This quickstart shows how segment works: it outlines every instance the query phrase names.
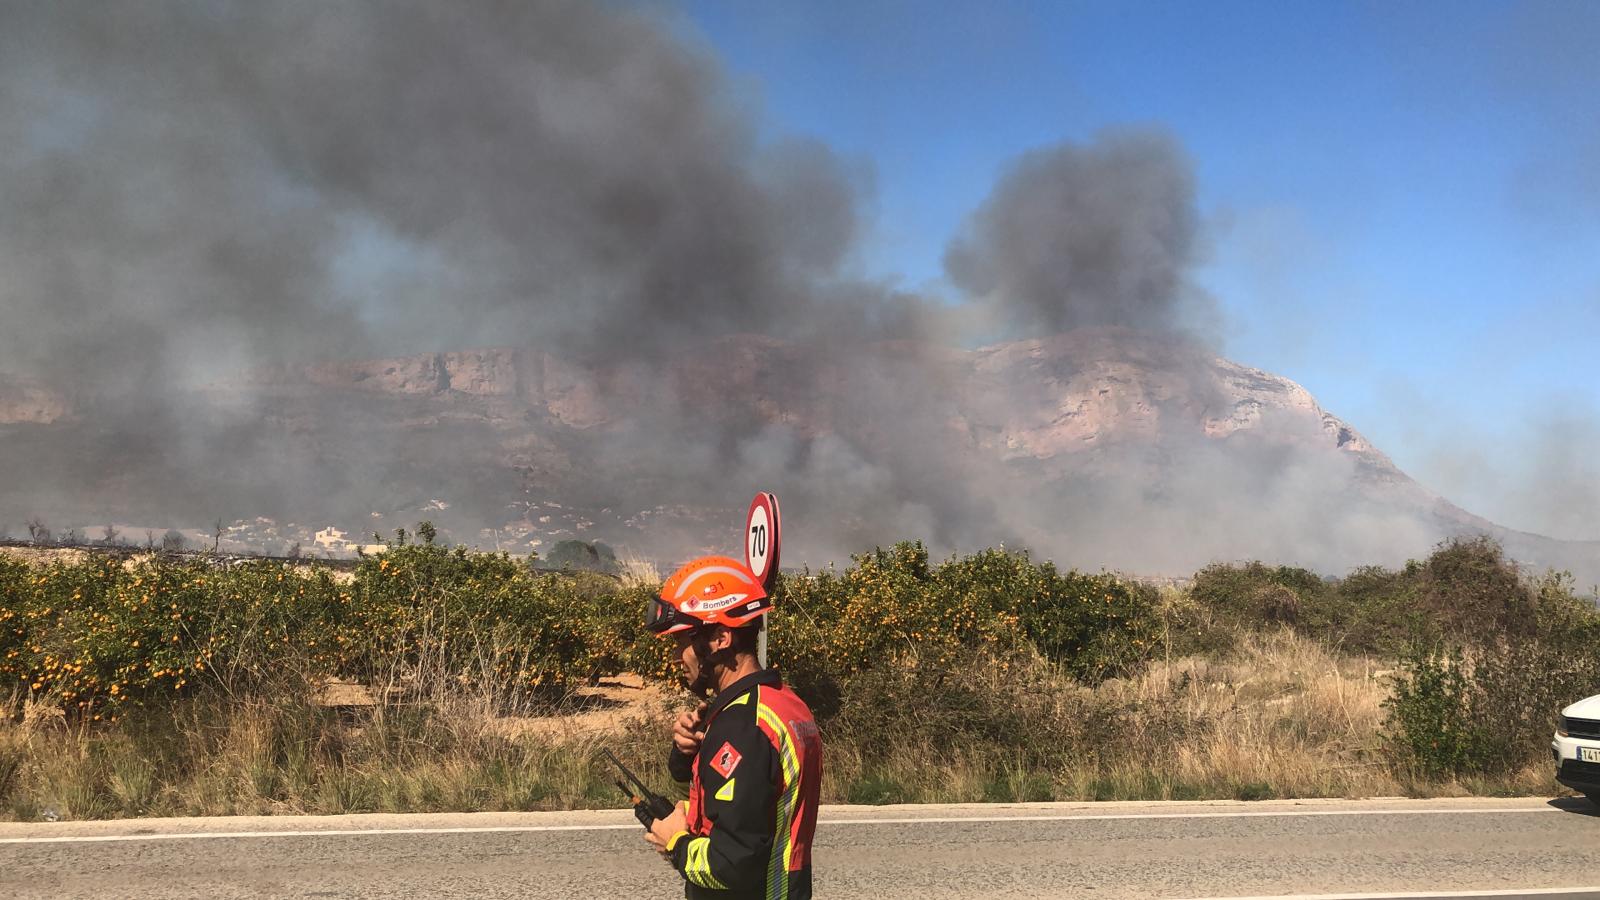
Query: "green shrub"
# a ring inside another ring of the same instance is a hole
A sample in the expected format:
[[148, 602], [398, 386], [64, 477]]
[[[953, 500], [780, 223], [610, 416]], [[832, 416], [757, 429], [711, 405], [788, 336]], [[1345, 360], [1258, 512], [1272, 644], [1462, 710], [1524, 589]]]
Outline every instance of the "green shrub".
[[614, 575], [622, 569], [613, 549], [603, 543], [593, 543], [569, 539], [557, 543], [551, 550], [547, 559], [542, 561], [544, 565], [551, 568], [600, 572]]
[[336, 671], [367, 683], [419, 692], [451, 692], [463, 688], [492, 695], [504, 705], [520, 705], [616, 670], [640, 630], [636, 615], [619, 607], [614, 582], [537, 576], [505, 554], [472, 553], [463, 548], [397, 544], [381, 554], [364, 558], [356, 572], [350, 611], [337, 638], [345, 651], [335, 658]]
[[1283, 566], [1272, 567], [1258, 561], [1240, 565], [1215, 563], [1196, 573], [1190, 594], [1199, 603], [1211, 608], [1233, 623], [1250, 627], [1266, 627], [1282, 625], [1301, 626], [1307, 630], [1317, 630], [1330, 617], [1329, 602], [1331, 591], [1322, 578], [1307, 569]]
[[154, 556], [128, 565], [109, 556], [33, 568], [6, 561], [0, 567], [0, 678], [17, 702], [28, 695], [53, 697], [73, 719], [101, 720], [208, 689], [236, 698], [302, 691], [326, 676], [354, 679], [398, 697], [471, 692], [511, 707], [559, 694], [573, 683], [616, 672], [661, 651], [639, 642], [641, 598], [601, 576], [551, 577], [536, 575], [507, 556], [396, 542], [383, 553], [364, 558], [346, 583], [325, 569], [298, 569], [270, 561], [222, 567], [203, 559]]
[[1415, 581], [1414, 602], [1417, 612], [1445, 638], [1471, 643], [1499, 640], [1502, 636], [1527, 638], [1537, 634], [1537, 590], [1513, 561], [1506, 559], [1499, 544], [1487, 537], [1450, 540], [1439, 546], [1423, 564], [1408, 566], [1407, 573]]
[[339, 593], [326, 572], [305, 578], [269, 562], [219, 570], [202, 561], [157, 557], [129, 566], [114, 558], [92, 558], [78, 564], [56, 563], [36, 569], [0, 568], [5, 604], [1, 609], [0, 678], [20, 688], [22, 694], [46, 694], [56, 697], [71, 716], [95, 720], [192, 692], [202, 683], [213, 683], [227, 692], [252, 691], [282, 679], [285, 650], [319, 641], [333, 654], [340, 610]]
[[1134, 671], [1151, 653], [1159, 635], [1156, 590], [1105, 574], [1059, 573], [1052, 564], [1033, 564], [1026, 555], [991, 549], [932, 566], [921, 543], [905, 543], [854, 557], [854, 566], [841, 573], [831, 570], [784, 578], [775, 596], [772, 657], [796, 683], [808, 686], [825, 696], [836, 696], [843, 681], [874, 667], [913, 656], [923, 671], [945, 671], [975, 651], [1003, 655], [1030, 646], [1078, 677], [1093, 681]]
[[1388, 705], [1387, 738], [1400, 760], [1428, 779], [1453, 778], [1468, 775], [1504, 776], [1544, 757], [1561, 707], [1600, 691], [1600, 665], [1594, 644], [1582, 645], [1564, 635], [1552, 634], [1544, 638], [1508, 639], [1467, 650], [1413, 652], [1404, 662]]
[[1126, 581], [1109, 574], [1058, 573], [1050, 564], [1036, 567], [1039, 574], [1036, 592], [1018, 597], [1021, 631], [1044, 657], [1058, 663], [1074, 677], [1089, 683], [1134, 673], [1149, 657], [1159, 641], [1159, 595], [1153, 587]]
[[[590, 573], [542, 574], [507, 556], [438, 546], [425, 522], [413, 544], [400, 532], [382, 553], [363, 556], [350, 576], [267, 561], [221, 566], [208, 559], [155, 555], [130, 563], [108, 556], [35, 568], [0, 560], [0, 679], [18, 689], [12, 697], [54, 697], [73, 719], [115, 716], [210, 689], [234, 698], [305, 692], [330, 676], [367, 684], [385, 700], [434, 699], [465, 692], [509, 711], [560, 696], [574, 685], [626, 670], [662, 679], [677, 676], [671, 643], [646, 634], [641, 621], [653, 589]], [[780, 577], [776, 586], [771, 657], [825, 718], [836, 712], [852, 679], [879, 668], [908, 665], [936, 683], [977, 653], [999, 661], [1035, 651], [1073, 676], [1090, 682], [1135, 671], [1159, 639], [1155, 591], [1105, 574], [1063, 573], [1020, 554], [990, 550], [933, 564], [920, 543], [904, 543], [857, 556], [847, 569]]]
[[954, 667], [905, 664], [864, 671], [848, 682], [842, 709], [832, 727], [851, 736], [858, 745], [891, 747], [897, 740], [925, 738], [961, 747], [1013, 745], [1025, 730], [1026, 711], [1010, 690], [993, 690], [986, 687], [988, 671], [976, 671], [1000, 666], [1001, 662], [986, 656], [975, 656]]
[[1470, 678], [1460, 651], [1451, 653], [1419, 652], [1404, 662], [1404, 674], [1397, 679], [1394, 692], [1388, 703], [1388, 738], [1392, 747], [1425, 778], [1453, 777], [1458, 774], [1480, 770], [1484, 761], [1482, 736], [1471, 716], [1474, 700]]
[[1341, 579], [1325, 579], [1305, 569], [1254, 562], [1242, 565], [1216, 564], [1197, 572], [1190, 592], [1194, 601], [1233, 626], [1252, 629], [1292, 626], [1299, 632], [1356, 653], [1399, 656], [1415, 645], [1479, 645], [1508, 636], [1526, 638], [1538, 632], [1539, 587], [1505, 556], [1499, 544], [1486, 537], [1450, 539], [1438, 545], [1426, 560], [1412, 561], [1396, 571], [1377, 566], [1358, 567]]
[[1323, 637], [1351, 652], [1396, 657], [1404, 655], [1411, 646], [1436, 640], [1439, 631], [1431, 625], [1428, 614], [1416, 601], [1418, 564], [1413, 563], [1399, 572], [1376, 566], [1358, 567], [1338, 582], [1335, 590], [1338, 612], [1331, 626]]
[[1343, 642], [1355, 649], [1398, 655], [1414, 644], [1442, 644], [1472, 646], [1529, 638], [1538, 634], [1539, 587], [1512, 561], [1506, 558], [1499, 544], [1486, 537], [1451, 539], [1438, 545], [1426, 560], [1409, 562], [1397, 572], [1375, 567], [1360, 568], [1339, 583], [1337, 591], [1344, 604], [1336, 632]]
[[943, 580], [951, 564], [932, 568], [922, 543], [904, 543], [854, 557], [854, 565], [841, 573], [831, 570], [783, 578], [775, 597], [771, 659], [797, 687], [827, 710], [847, 680], [869, 669], [914, 657], [926, 670], [945, 670], [975, 647], [999, 648], [1017, 640], [1016, 615], [995, 603], [1004, 592], [961, 590], [962, 578]]

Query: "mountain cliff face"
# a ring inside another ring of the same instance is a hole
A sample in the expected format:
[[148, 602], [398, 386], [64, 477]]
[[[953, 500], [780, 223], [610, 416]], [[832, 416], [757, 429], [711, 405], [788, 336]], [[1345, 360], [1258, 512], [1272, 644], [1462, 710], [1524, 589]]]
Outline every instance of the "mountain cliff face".
[[[990, 435], [978, 443], [1007, 457], [1023, 455], [1043, 460], [1112, 441], [1155, 437], [1165, 428], [1195, 424], [1211, 439], [1264, 427], [1263, 420], [1281, 412], [1315, 423], [1335, 446], [1385, 466], [1390, 462], [1347, 425], [1321, 409], [1307, 391], [1287, 379], [1218, 358], [1177, 357], [1161, 352], [1180, 346], [1120, 333], [1087, 331], [963, 351], [897, 342], [869, 346], [886, 375], [901, 367], [911, 381], [927, 380], [913, 368], [933, 373], [949, 386], [963, 426]], [[629, 363], [584, 367], [536, 350], [488, 349], [344, 362], [264, 373], [255, 383], [435, 399], [502, 398], [563, 424], [579, 429], [623, 423], [656, 397], [653, 388], [669, 381], [683, 402], [720, 405], [753, 413], [764, 421], [783, 421], [815, 433], [838, 425], [837, 408], [848, 403], [850, 366], [833, 359], [807, 359], [808, 350], [765, 337], [726, 338], [708, 357], [665, 361], [646, 370]], [[1195, 389], [1201, 376], [1215, 379], [1203, 394]], [[995, 404], [996, 393], [1010, 398]]]
[[[822, 348], [751, 336], [718, 339], [689, 356], [583, 364], [533, 349], [481, 349], [263, 371], [193, 396], [197, 417], [230, 410], [229, 425], [209, 438], [215, 464], [173, 471], [126, 460], [106, 467], [88, 489], [97, 502], [123, 516], [211, 516], [224, 505], [233, 517], [326, 522], [360, 533], [434, 519], [461, 541], [525, 552], [572, 536], [612, 541], [659, 560], [736, 547], [743, 505], [756, 488], [774, 489], [785, 502], [791, 562], [821, 563], [887, 541], [923, 537], [942, 550], [1019, 544], [1068, 564], [1182, 575], [1213, 559], [1263, 558], [1305, 563], [1333, 573], [1362, 563], [1397, 563], [1453, 533], [1490, 533], [1530, 563], [1595, 571], [1596, 547], [1513, 533], [1472, 515], [1416, 484], [1362, 436], [1289, 379], [1220, 359], [1182, 342], [1114, 329], [1092, 329], [968, 350], [905, 342]], [[0, 423], [38, 442], [59, 431], [84, 442], [97, 416], [49, 394], [0, 389]], [[0, 498], [14, 508], [27, 499], [13, 492]]]
[[878, 388], [923, 400], [930, 389], [943, 395], [944, 431], [954, 450], [975, 452], [1001, 463], [1023, 459], [1069, 466], [1108, 448], [1188, 434], [1219, 442], [1238, 435], [1327, 447], [1350, 456], [1377, 478], [1411, 484], [1392, 462], [1349, 425], [1322, 409], [1305, 389], [1290, 380], [1215, 357], [1199, 357], [1182, 345], [1114, 330], [1083, 331], [965, 351], [905, 343], [873, 344], [871, 366], [864, 370], [859, 360], [811, 356], [812, 350], [764, 337], [727, 338], [705, 356], [646, 365], [630, 363], [585, 367], [533, 350], [487, 349], [338, 363], [270, 373], [259, 381], [275, 386], [425, 399], [443, 410], [486, 399], [479, 412], [487, 422], [515, 417], [535, 427], [582, 431], [624, 428], [661, 403], [663, 397], [724, 425], [781, 425], [811, 437], [840, 431], [870, 441], [874, 429], [902, 423], [862, 421], [853, 409], [864, 374]]

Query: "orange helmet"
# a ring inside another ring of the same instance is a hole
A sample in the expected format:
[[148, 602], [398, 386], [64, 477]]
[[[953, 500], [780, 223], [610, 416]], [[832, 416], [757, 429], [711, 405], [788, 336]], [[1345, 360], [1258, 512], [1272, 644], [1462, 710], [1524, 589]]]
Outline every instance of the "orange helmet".
[[770, 609], [771, 601], [763, 587], [746, 565], [729, 557], [712, 556], [694, 560], [681, 567], [663, 584], [658, 598], [652, 601], [647, 617], [649, 630], [658, 635], [666, 635], [714, 624], [736, 627], [750, 624]]

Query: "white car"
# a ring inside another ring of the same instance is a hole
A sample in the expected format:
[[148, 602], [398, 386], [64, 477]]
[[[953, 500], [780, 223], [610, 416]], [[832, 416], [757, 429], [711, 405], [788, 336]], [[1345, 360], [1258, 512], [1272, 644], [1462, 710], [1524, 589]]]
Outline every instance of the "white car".
[[1587, 796], [1593, 804], [1600, 806], [1600, 694], [1577, 702], [1563, 709], [1551, 746], [1554, 761], [1557, 767], [1556, 778], [1558, 782]]

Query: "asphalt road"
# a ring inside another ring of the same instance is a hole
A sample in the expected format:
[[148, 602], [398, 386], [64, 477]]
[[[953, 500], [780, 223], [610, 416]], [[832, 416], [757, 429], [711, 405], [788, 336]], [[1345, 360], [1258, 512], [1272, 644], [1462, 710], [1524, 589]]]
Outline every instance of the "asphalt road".
[[[1519, 896], [1600, 897], [1600, 817], [1585, 801], [1495, 800], [1058, 804], [989, 806], [823, 807], [816, 848], [816, 888], [820, 898], [934, 898], [1370, 896]], [[681, 883], [642, 842], [642, 831], [625, 810], [565, 813], [138, 820], [100, 823], [0, 824], [0, 896], [20, 898], [531, 898], [681, 898]]]

